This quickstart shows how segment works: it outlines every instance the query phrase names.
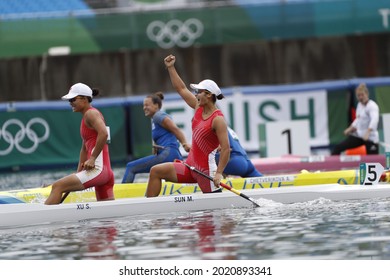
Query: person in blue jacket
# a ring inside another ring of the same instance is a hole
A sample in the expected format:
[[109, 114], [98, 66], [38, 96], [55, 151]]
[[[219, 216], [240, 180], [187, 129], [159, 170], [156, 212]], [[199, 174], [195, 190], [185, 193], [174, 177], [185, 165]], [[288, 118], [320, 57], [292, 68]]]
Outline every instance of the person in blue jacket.
[[161, 110], [162, 104], [164, 97], [163, 92], [157, 92], [150, 95], [145, 98], [143, 104], [143, 109], [146, 116], [152, 119], [153, 155], [141, 158], [127, 163], [125, 173], [121, 183], [134, 183], [135, 175], [139, 173], [149, 173], [151, 168], [152, 167], [157, 164], [167, 162], [172, 162], [176, 159], [181, 160], [183, 159], [179, 149], [179, 141], [186, 152], [190, 152], [191, 145], [187, 142], [184, 134], [173, 121], [171, 116], [165, 112]]
[[[264, 175], [258, 171], [253, 164], [249, 158], [245, 150], [241, 145], [238, 138], [237, 134], [228, 126], [228, 133], [230, 148], [231, 149], [230, 154], [230, 159], [224, 171], [224, 175], [233, 175], [243, 177], [259, 177]], [[216, 156], [218, 162], [219, 157], [218, 152]]]

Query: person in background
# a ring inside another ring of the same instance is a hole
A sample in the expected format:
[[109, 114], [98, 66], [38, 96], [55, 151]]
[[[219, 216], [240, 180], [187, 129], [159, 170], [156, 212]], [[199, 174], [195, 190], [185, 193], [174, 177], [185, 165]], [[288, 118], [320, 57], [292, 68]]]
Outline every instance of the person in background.
[[98, 201], [114, 199], [113, 187], [114, 185], [114, 175], [111, 166], [108, 145], [107, 146], [108, 132], [104, 118], [100, 111], [91, 106], [92, 99], [100, 93], [98, 89], [92, 89], [88, 86], [82, 83], [77, 83], [72, 86], [67, 94], [62, 97], [63, 100], [68, 100], [74, 112], [78, 112], [82, 114], [80, 130], [82, 141], [77, 172], [62, 178], [53, 183], [51, 192], [44, 204], [58, 204], [62, 202], [63, 193], [67, 194], [72, 191], [80, 191], [91, 187], [95, 187], [95, 193]]
[[[174, 55], [169, 55], [163, 60], [168, 71], [173, 86], [187, 104], [196, 111], [192, 120], [192, 146], [185, 163], [212, 177], [212, 181], [187, 167], [183, 162], [163, 163], [155, 166], [151, 169], [146, 192], [146, 197], [151, 197], [158, 196], [161, 190], [161, 183], [163, 179], [170, 182], [191, 183], [198, 183], [203, 193], [219, 192], [221, 189], [219, 185], [223, 176], [222, 174], [229, 160], [230, 152], [228, 135], [226, 122], [222, 113], [216, 106], [216, 101], [224, 97], [219, 87], [214, 81], [207, 79], [202, 81], [198, 84], [191, 84], [190, 87], [195, 90], [195, 95], [188, 89], [178, 74], [174, 66], [176, 59]], [[220, 157], [218, 165], [215, 163], [215, 154], [220, 145]]]
[[[248, 177], [260, 177], [264, 175], [258, 171], [253, 164], [249, 158], [245, 150], [241, 145], [239, 141], [238, 137], [234, 130], [228, 127], [228, 132], [230, 148], [230, 159], [224, 171], [225, 176], [229, 175], [233, 175], [247, 178]], [[219, 154], [217, 152], [216, 157], [217, 163], [219, 159]]]
[[356, 110], [356, 117], [349, 127], [344, 130], [344, 134], [348, 137], [346, 139], [335, 146], [330, 154], [334, 155], [338, 155], [345, 150], [358, 147], [365, 144], [367, 154], [379, 154], [379, 137], [378, 133], [379, 113], [379, 108], [376, 102], [369, 99], [369, 92], [367, 86], [363, 83], [356, 88], [355, 93], [358, 103]]
[[173, 121], [171, 116], [161, 110], [164, 97], [163, 92], [157, 92], [150, 95], [145, 98], [143, 104], [143, 109], [146, 117], [152, 118], [152, 121], [153, 155], [138, 159], [127, 163], [126, 170], [121, 183], [130, 183], [134, 182], [135, 175], [139, 173], [149, 173], [152, 167], [157, 164], [167, 162], [172, 162], [176, 159], [181, 160], [183, 159], [179, 149], [179, 145], [178, 141], [180, 142], [186, 152], [190, 151], [191, 146], [187, 141], [185, 136], [181, 130], [176, 125]]

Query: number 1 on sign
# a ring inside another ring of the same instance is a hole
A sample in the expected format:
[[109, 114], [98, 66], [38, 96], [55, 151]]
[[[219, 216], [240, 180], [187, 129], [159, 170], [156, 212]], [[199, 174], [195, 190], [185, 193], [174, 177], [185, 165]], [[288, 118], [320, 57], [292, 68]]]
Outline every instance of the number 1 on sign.
[[360, 180], [360, 184], [363, 185], [370, 185], [377, 184], [384, 170], [384, 167], [379, 163], [361, 163], [359, 168], [360, 174], [359, 173]]
[[288, 150], [288, 154], [292, 154], [291, 139], [291, 131], [290, 129], [286, 129], [284, 130], [283, 130], [281, 134], [287, 134], [287, 140]]

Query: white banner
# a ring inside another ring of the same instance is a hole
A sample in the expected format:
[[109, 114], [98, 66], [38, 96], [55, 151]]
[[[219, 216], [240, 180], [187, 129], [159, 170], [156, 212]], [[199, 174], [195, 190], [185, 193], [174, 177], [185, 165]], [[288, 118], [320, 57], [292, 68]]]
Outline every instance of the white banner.
[[[240, 92], [236, 92], [225, 99], [217, 101], [217, 104], [224, 114], [229, 125], [235, 130], [239, 137], [242, 146], [248, 151], [258, 151], [260, 142], [259, 135], [259, 125], [271, 121], [282, 121], [305, 120], [309, 120], [310, 136], [310, 147], [329, 145], [328, 117], [327, 94], [325, 90], [283, 93], [255, 94], [244, 94]], [[165, 100], [163, 109], [172, 115], [175, 122], [182, 128], [188, 139], [191, 139], [191, 121], [194, 111], [182, 100]]]

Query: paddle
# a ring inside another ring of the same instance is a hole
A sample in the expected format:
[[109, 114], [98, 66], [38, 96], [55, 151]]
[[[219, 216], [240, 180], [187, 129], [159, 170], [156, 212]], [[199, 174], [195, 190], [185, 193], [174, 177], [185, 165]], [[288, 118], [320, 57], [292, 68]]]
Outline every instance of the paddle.
[[[260, 205], [256, 203], [256, 201], [252, 198], [251, 198], [235, 189], [232, 187], [222, 182], [220, 182], [220, 185], [224, 188], [246, 199], [252, 202], [255, 206], [256, 207], [260, 207]], [[183, 161], [182, 163], [191, 170], [195, 172], [212, 181], [213, 181], [213, 178], [210, 176], [204, 173], [192, 166], [191, 166]]]
[[70, 193], [71, 192], [68, 192], [64, 193], [64, 194], [61, 199], [60, 204], [63, 203], [63, 202], [67, 197]]

